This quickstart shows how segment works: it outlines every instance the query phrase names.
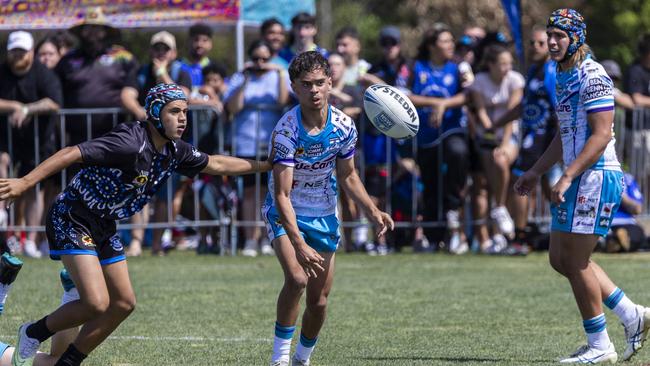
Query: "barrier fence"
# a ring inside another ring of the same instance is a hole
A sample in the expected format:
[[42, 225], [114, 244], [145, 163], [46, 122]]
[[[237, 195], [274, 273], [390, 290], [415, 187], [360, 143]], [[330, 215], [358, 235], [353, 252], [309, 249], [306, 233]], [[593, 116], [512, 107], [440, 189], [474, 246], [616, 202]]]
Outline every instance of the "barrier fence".
[[[236, 254], [239, 240], [239, 228], [261, 227], [266, 236], [259, 206], [263, 203], [266, 183], [262, 178], [262, 174], [256, 174], [254, 194], [255, 208], [255, 220], [238, 220], [240, 203], [244, 198], [243, 180], [239, 177], [204, 179], [196, 177], [192, 180], [169, 179], [166, 186], [166, 211], [164, 221], [133, 223], [127, 220], [118, 223], [118, 230], [128, 230], [136, 228], [153, 229], [166, 229], [174, 227], [193, 227], [202, 232], [203, 240], [212, 240], [212, 245], [217, 245], [221, 254]], [[59, 149], [94, 137], [123, 121], [131, 120], [121, 108], [103, 108], [99, 109], [63, 109], [53, 115], [35, 115], [31, 122], [32, 144], [24, 134], [16, 141], [9, 122], [4, 127], [5, 135], [0, 137], [0, 148], [4, 145], [12, 162], [7, 168], [9, 177], [16, 177], [22, 167], [16, 166], [16, 162], [25, 160], [25, 146], [32, 147], [36, 165]], [[644, 197], [642, 218], [647, 218], [650, 212], [650, 109], [636, 109], [632, 111], [616, 111], [615, 134], [617, 141], [617, 153], [626, 170], [636, 178]], [[183, 138], [209, 154], [231, 155], [236, 141], [235, 130], [220, 111], [212, 107], [191, 105], [189, 109], [190, 129]], [[418, 221], [419, 183], [414, 175], [410, 183], [410, 206], [406, 221], [396, 221], [396, 228], [438, 227], [447, 225], [445, 221], [431, 222]], [[394, 184], [394, 162], [389, 158], [381, 168], [386, 172], [384, 201], [386, 213], [394, 214], [393, 200], [396, 188]], [[544, 224], [549, 222], [549, 206], [538, 186], [533, 213], [529, 217], [529, 221]], [[27, 231], [44, 231], [43, 224], [27, 225], [23, 220], [17, 222], [16, 206], [12, 205], [9, 211], [9, 223], [6, 230], [12, 232]], [[66, 185], [70, 178], [70, 169], [65, 169], [58, 179], [50, 179], [37, 185], [38, 196], [49, 189], [58, 192]], [[256, 159], [266, 158], [268, 142], [262, 141], [257, 136], [250, 143], [255, 144]], [[473, 223], [468, 193], [466, 201], [464, 220], [466, 229], [470, 230]], [[261, 110], [277, 109], [277, 106], [259, 105], [254, 108], [258, 114], [255, 131], [261, 132]], [[356, 161], [362, 181], [367, 170], [361, 155]], [[342, 227], [354, 227], [367, 224], [363, 221], [341, 222]], [[366, 133], [367, 123], [358, 124], [360, 138]], [[414, 160], [417, 156], [417, 146], [410, 144], [410, 153]], [[386, 157], [393, 157], [392, 144], [386, 144]], [[184, 187], [185, 195], [191, 195], [190, 200], [183, 196], [178, 197], [179, 187]], [[179, 205], [182, 215], [174, 216], [174, 204]], [[442, 202], [443, 190], [438, 190], [438, 202]], [[26, 207], [25, 218], [33, 207]], [[443, 217], [441, 203], [438, 217]], [[444, 159], [440, 153], [439, 164]]]

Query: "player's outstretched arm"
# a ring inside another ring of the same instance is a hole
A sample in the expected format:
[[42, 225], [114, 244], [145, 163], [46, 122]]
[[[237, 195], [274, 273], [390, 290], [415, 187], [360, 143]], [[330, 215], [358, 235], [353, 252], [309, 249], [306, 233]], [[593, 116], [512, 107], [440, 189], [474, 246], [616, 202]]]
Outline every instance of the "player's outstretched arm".
[[262, 161], [247, 159], [243, 159], [235, 157], [220, 155], [211, 155], [206, 166], [201, 172], [212, 175], [239, 175], [250, 174], [260, 172], [265, 172], [271, 170], [272, 166], [271, 161]]
[[379, 210], [370, 198], [358, 175], [354, 166], [354, 158], [337, 159], [337, 180], [341, 186], [346, 192], [364, 211], [370, 220], [379, 228], [377, 236], [382, 236], [388, 229], [393, 230], [394, 226], [393, 219], [386, 213]]
[[82, 157], [80, 149], [76, 146], [71, 146], [60, 150], [40, 164], [29, 173], [22, 178], [4, 179], [0, 179], [0, 200], [12, 200], [18, 197], [27, 190], [31, 188], [49, 176], [62, 170], [74, 163], [78, 163], [82, 162]]

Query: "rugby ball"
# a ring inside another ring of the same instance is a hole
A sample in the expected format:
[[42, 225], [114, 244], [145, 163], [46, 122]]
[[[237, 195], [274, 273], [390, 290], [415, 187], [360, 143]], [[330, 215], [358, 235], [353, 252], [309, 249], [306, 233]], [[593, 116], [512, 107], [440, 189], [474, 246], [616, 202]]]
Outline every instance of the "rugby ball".
[[419, 127], [419, 118], [415, 108], [410, 100], [406, 95], [396, 88], [388, 85], [378, 84], [374, 84], [367, 88], [364, 94], [364, 106], [365, 112], [372, 123], [379, 131], [392, 138], [399, 139], [412, 138], [417, 134]]

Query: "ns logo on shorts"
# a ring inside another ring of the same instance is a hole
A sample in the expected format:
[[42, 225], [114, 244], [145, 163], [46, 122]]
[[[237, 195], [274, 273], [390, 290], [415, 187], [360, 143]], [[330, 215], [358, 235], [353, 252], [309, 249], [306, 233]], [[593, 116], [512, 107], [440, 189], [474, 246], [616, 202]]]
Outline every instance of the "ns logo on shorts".
[[118, 234], [111, 236], [110, 240], [110, 244], [113, 249], [113, 250], [118, 252], [123, 250], [123, 245]]

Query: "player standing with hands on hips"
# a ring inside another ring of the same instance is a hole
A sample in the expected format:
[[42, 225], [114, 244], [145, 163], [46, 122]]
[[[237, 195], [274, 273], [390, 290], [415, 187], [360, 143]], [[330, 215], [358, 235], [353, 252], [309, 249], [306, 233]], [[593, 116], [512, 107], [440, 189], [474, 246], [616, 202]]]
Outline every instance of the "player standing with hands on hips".
[[378, 237], [395, 226], [390, 216], [380, 210], [372, 203], [354, 167], [354, 156], [357, 134], [353, 120], [327, 103], [332, 84], [329, 62], [317, 51], [309, 51], [300, 54], [292, 61], [289, 70], [291, 85], [300, 104], [281, 117], [274, 130], [272, 143], [275, 153], [273, 160], [273, 174], [269, 181], [269, 192], [262, 210], [270, 238], [284, 273], [285, 281], [277, 302], [277, 315], [271, 366], [288, 366], [291, 343], [299, 311], [299, 303], [302, 295], [306, 290], [306, 309], [303, 315], [300, 340], [291, 362], [293, 366], [308, 365], [321, 328], [324, 323], [328, 296], [332, 286], [336, 251], [339, 243], [339, 223], [335, 213], [337, 202], [337, 183], [362, 208], [367, 216], [377, 227]]
[[615, 151], [613, 131], [614, 109], [613, 84], [601, 65], [593, 60], [589, 46], [585, 44], [586, 25], [583, 17], [574, 9], [558, 9], [551, 14], [547, 24], [548, 46], [552, 60], [557, 61], [557, 102], [556, 111], [559, 121], [558, 131], [550, 145], [534, 166], [518, 179], [514, 188], [519, 194], [526, 195], [536, 186], [540, 176], [562, 158], [565, 172], [551, 191], [552, 209], [552, 226], [549, 259], [552, 267], [569, 280], [580, 312], [588, 343], [560, 363], [592, 364], [617, 361], [618, 356], [608, 336], [602, 302], [618, 316], [624, 327], [627, 345], [623, 355], [624, 360], [630, 359], [642, 346], [650, 326], [650, 309], [633, 303], [625, 294], [590, 257], [597, 243], [598, 236], [606, 236], [614, 213], [619, 207], [624, 186], [623, 175]]
[[215, 175], [233, 175], [269, 171], [270, 163], [216, 155], [208, 156], [180, 139], [187, 125], [187, 97], [179, 86], [172, 84], [158, 84], [149, 91], [145, 103], [147, 121], [120, 124], [104, 136], [62, 149], [42, 163], [24, 177], [16, 179], [0, 179], [0, 200], [13, 200], [47, 177], [75, 163], [80, 163], [84, 166], [58, 197], [50, 210], [46, 226], [51, 259], [61, 259], [79, 292], [79, 300], [69, 302], [36, 322], [23, 324], [19, 330], [18, 342], [12, 360], [14, 366], [32, 365], [40, 344], [58, 331], [83, 325], [76, 339], [65, 351], [55, 365], [77, 366], [126, 319], [135, 308], [135, 297], [129, 277], [123, 245], [117, 232], [115, 220], [128, 218], [143, 208], [174, 171], [191, 177], [200, 172]]

